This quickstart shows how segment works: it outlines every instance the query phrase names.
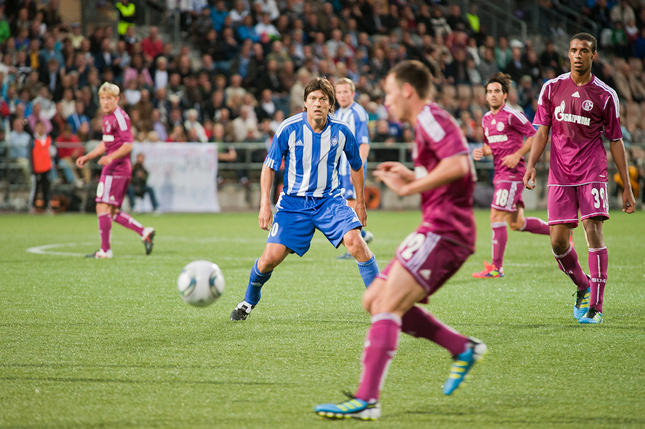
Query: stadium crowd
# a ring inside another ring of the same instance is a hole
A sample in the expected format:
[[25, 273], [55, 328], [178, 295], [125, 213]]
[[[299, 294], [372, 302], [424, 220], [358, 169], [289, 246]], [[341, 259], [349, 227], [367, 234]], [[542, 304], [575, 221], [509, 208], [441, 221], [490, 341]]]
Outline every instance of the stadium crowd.
[[[178, 46], [163, 42], [159, 28], [150, 26], [145, 37], [139, 39], [132, 16], [127, 16], [128, 0], [116, 3], [118, 25], [94, 25], [86, 36], [78, 23], [63, 22], [57, 1], [51, 0], [39, 10], [34, 0], [13, 0], [0, 7], [0, 115], [6, 126], [0, 131], [12, 163], [19, 164], [24, 174], [11, 179], [29, 182], [28, 146], [37, 122], [42, 122], [57, 149], [52, 179], [82, 186], [91, 180], [90, 170], [78, 170], [73, 162], [83, 151], [82, 143], [101, 138], [102, 114], [98, 101], [98, 87], [106, 80], [122, 87], [121, 106], [130, 114], [135, 141], [166, 142], [267, 142], [283, 119], [302, 109], [305, 84], [315, 76], [327, 76], [331, 81], [346, 76], [356, 83], [357, 100], [369, 113], [371, 141], [392, 144], [413, 141], [413, 131], [390, 116], [384, 106], [383, 78], [392, 66], [405, 59], [419, 59], [431, 70], [436, 90], [433, 99], [455, 116], [470, 142], [482, 142], [481, 117], [487, 110], [483, 83], [494, 73], [505, 70], [515, 83], [507, 104], [534, 119], [538, 92], [545, 81], [569, 70], [568, 57], [549, 41], [538, 51], [531, 42], [491, 37], [479, 17], [476, 3], [466, 11], [437, 2], [369, 0], [312, 2], [302, 0], [166, 1], [167, 11], [178, 12], [182, 36], [191, 42]], [[627, 1], [586, 0], [583, 11], [598, 22], [602, 52], [592, 71], [616, 90], [621, 98], [621, 115], [625, 143], [645, 141], [645, 72], [645, 5], [632, 5]], [[376, 161], [389, 157], [388, 151], [373, 151]], [[230, 147], [222, 155], [223, 161], [236, 159]]]

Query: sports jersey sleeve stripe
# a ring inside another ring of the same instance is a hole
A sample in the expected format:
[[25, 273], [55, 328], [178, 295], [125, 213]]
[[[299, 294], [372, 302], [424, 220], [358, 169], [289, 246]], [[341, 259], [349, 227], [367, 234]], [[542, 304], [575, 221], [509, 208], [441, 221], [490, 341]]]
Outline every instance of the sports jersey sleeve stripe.
[[116, 118], [120, 128], [123, 131], [127, 131], [128, 127], [127, 122], [122, 112], [118, 107], [114, 112], [115, 118]]
[[352, 108], [362, 122], [368, 122], [368, 117], [367, 113], [363, 107], [356, 103], [352, 106]]
[[[609, 92], [611, 99], [614, 103], [616, 118], [620, 116], [620, 111], [619, 100], [617, 94], [613, 89], [596, 77], [595, 76], [593, 83], [608, 92]], [[607, 103], [610, 99], [608, 98], [603, 108], [606, 109]]]
[[292, 124], [296, 123], [302, 120], [303, 119], [302, 114], [302, 113], [295, 115], [290, 118], [286, 119], [279, 127], [276, 131], [275, 137], [279, 137], [279, 136], [285, 128]]
[[504, 109], [519, 119], [522, 124], [526, 124], [528, 121], [528, 120], [523, 114], [516, 110], [507, 106], [505, 106]]
[[421, 114], [418, 116], [420, 124], [428, 136], [432, 138], [433, 140], [438, 141], [444, 138], [446, 134], [444, 129], [441, 126], [436, 120], [430, 111], [428, 107], [425, 107]]

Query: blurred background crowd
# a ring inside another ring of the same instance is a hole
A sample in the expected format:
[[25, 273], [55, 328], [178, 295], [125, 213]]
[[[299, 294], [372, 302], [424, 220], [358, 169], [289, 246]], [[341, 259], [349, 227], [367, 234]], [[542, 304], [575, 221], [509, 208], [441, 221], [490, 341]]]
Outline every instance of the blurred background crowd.
[[[311, 78], [322, 75], [333, 81], [346, 76], [356, 83], [356, 100], [369, 113], [371, 141], [387, 143], [386, 147], [372, 152], [370, 162], [400, 158], [400, 144], [414, 141], [413, 130], [394, 121], [384, 106], [383, 78], [392, 66], [404, 59], [419, 59], [432, 71], [435, 87], [433, 99], [456, 117], [470, 143], [482, 142], [481, 116], [487, 111], [484, 83], [493, 74], [502, 70], [511, 76], [515, 84], [507, 103], [533, 120], [540, 87], [547, 80], [569, 70], [567, 50], [572, 25], [589, 23], [600, 44], [593, 72], [617, 91], [620, 98], [623, 133], [639, 175], [643, 177], [641, 143], [645, 141], [645, 2], [594, 0], [562, 1], [514, 2], [497, 2], [509, 6], [512, 20], [531, 22], [542, 31], [539, 37], [515, 37], [493, 27], [487, 15], [496, 2], [466, 2], [381, 0], [328, 1], [282, 0], [195, 0], [86, 2], [112, 19], [106, 23], [73, 22], [66, 19], [64, 7], [56, 0], [0, 0], [0, 120], [0, 159], [4, 159], [0, 180], [17, 184], [31, 182], [30, 144], [43, 133], [52, 139], [52, 167], [50, 175], [54, 184], [68, 184], [81, 188], [92, 183], [92, 170], [77, 170], [73, 160], [87, 150], [87, 142], [101, 139], [102, 112], [98, 100], [98, 88], [106, 80], [122, 87], [121, 105], [131, 117], [135, 142], [220, 142], [221, 162], [234, 162], [242, 142], [269, 142], [282, 119], [302, 110], [304, 87]], [[248, 185], [248, 172], [237, 168], [234, 179]], [[141, 14], [154, 12], [154, 25], [141, 25]], [[265, 153], [254, 149], [249, 159], [260, 163]]]

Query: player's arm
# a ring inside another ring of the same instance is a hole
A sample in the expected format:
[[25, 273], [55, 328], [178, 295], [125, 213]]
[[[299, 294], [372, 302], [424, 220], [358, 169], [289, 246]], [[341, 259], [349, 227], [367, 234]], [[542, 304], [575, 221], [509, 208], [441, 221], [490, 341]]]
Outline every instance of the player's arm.
[[[355, 210], [360, 221], [363, 226], [367, 226], [366, 221], [367, 217], [365, 204], [364, 191], [364, 168], [362, 165], [358, 170], [350, 169], [350, 174], [352, 181], [354, 185], [356, 197], [356, 203]], [[360, 145], [363, 146], [368, 146], [366, 145]]]
[[532, 136], [525, 140], [524, 144], [521, 146], [519, 150], [502, 158], [502, 163], [507, 167], [511, 168], [515, 168], [520, 161], [524, 156], [524, 155], [530, 151], [534, 137]]
[[523, 179], [525, 187], [528, 189], [534, 189], [535, 185], [536, 171], [535, 167], [547, 144], [550, 126], [540, 125], [532, 140], [530, 148], [530, 153], [526, 168], [526, 172]]
[[381, 170], [374, 171], [375, 176], [400, 196], [406, 196], [424, 192], [433, 189], [460, 179], [469, 174], [470, 174], [470, 160], [468, 154], [461, 154], [442, 159], [435, 168], [423, 177], [407, 182], [398, 174], [391, 171]]
[[414, 172], [401, 163], [392, 161], [387, 161], [382, 163], [377, 166], [377, 171], [385, 171], [399, 175], [404, 182], [408, 183], [415, 180], [415, 176]]
[[79, 157], [76, 161], [76, 165], [80, 168], [83, 167], [84, 163], [101, 155], [105, 153], [105, 144], [102, 140], [94, 149], [87, 154]]
[[624, 144], [622, 139], [617, 140], [612, 140], [610, 143], [610, 150], [615, 163], [623, 183], [623, 206], [622, 211], [628, 213], [633, 213], [635, 209], [635, 199], [633, 194], [628, 170], [628, 166]]
[[114, 152], [108, 155], [101, 157], [98, 162], [99, 165], [108, 165], [112, 162], [117, 159], [128, 155], [131, 153], [133, 146], [131, 143], [125, 143]]
[[364, 168], [365, 168], [367, 160], [370, 150], [370, 148], [369, 144], [360, 144], [359, 149], [360, 156], [363, 162], [363, 164]]
[[268, 231], [272, 225], [272, 214], [270, 196], [271, 189], [275, 174], [274, 170], [266, 165], [263, 165], [260, 182], [261, 188], [261, 197], [260, 208], [258, 218], [260, 228]]
[[477, 161], [481, 160], [484, 156], [488, 156], [492, 155], [492, 151], [489, 145], [485, 143], [484, 143], [482, 147], [481, 148], [477, 148], [473, 150], [473, 158], [476, 162]]

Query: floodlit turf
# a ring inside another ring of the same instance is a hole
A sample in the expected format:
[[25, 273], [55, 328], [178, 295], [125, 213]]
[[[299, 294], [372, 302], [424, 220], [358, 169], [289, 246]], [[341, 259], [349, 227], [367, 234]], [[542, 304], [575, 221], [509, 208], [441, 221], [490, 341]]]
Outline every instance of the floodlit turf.
[[[341, 252], [332, 248], [320, 234], [305, 257], [291, 256], [278, 268], [263, 292], [263, 300], [246, 322], [230, 323], [229, 314], [242, 297], [253, 261], [261, 254], [266, 234], [257, 227], [257, 214], [135, 216], [158, 231], [152, 256], [147, 257], [137, 235], [115, 224], [113, 232], [114, 260], [89, 260], [78, 256], [98, 249], [97, 221], [94, 215], [33, 216], [0, 214], [0, 427], [195, 427], [302, 428], [352, 426], [403, 427], [645, 427], [645, 213], [626, 215], [616, 211], [604, 226], [610, 261], [603, 326], [579, 326], [571, 316], [574, 286], [556, 267], [547, 237], [509, 231], [504, 279], [472, 279], [470, 273], [482, 270], [482, 261], [491, 255], [487, 211], [478, 212], [478, 251], [433, 299], [428, 309], [453, 327], [488, 343], [489, 355], [472, 370], [472, 378], [449, 398], [440, 392], [451, 362], [448, 353], [434, 344], [403, 335], [382, 396], [382, 419], [375, 423], [322, 421], [312, 412], [315, 404], [343, 401], [342, 390], [355, 390], [360, 370], [359, 359], [369, 318], [361, 309], [362, 284], [355, 262], [335, 259]], [[219, 264], [226, 278], [226, 291], [220, 300], [206, 309], [188, 307], [176, 293], [176, 277], [187, 262], [206, 258]], [[419, 212], [370, 212], [369, 227], [376, 237], [371, 246], [383, 268], [397, 245], [419, 223]], [[574, 236], [584, 270], [588, 272], [586, 246], [580, 228]], [[27, 248], [37, 248], [45, 254], [28, 253]]]

